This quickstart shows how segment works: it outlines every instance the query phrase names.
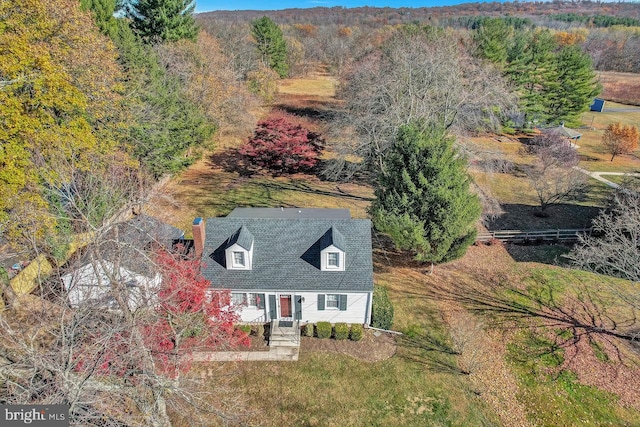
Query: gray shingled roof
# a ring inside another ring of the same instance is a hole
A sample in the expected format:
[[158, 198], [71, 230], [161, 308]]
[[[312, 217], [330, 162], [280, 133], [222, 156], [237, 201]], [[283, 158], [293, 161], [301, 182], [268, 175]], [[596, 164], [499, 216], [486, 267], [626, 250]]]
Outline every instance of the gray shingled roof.
[[171, 248], [173, 241], [178, 240], [184, 237], [184, 231], [163, 222], [153, 217], [142, 214], [118, 225], [119, 229], [120, 239], [127, 242], [143, 247], [153, 242], [158, 243], [167, 248]]
[[338, 231], [336, 227], [332, 226], [322, 237], [320, 242], [321, 242], [320, 250], [323, 250], [332, 245], [341, 250], [345, 251], [345, 240], [343, 235]]
[[232, 212], [228, 214], [227, 218], [294, 218], [298, 219], [302, 218], [309, 219], [347, 219], [351, 218], [349, 209], [315, 208], [272, 208], [251, 207], [247, 208], [235, 208]]
[[[149, 262], [150, 251], [154, 250], [155, 246], [160, 246], [171, 251], [174, 241], [184, 238], [184, 232], [153, 217], [142, 214], [117, 224], [107, 231], [106, 235], [93, 245], [98, 245], [99, 252], [104, 259], [110, 261], [118, 260], [121, 266], [130, 271], [151, 277], [154, 273], [153, 267]], [[75, 262], [67, 266], [74, 269], [78, 262], [83, 265], [89, 262], [91, 251], [85, 249], [76, 254]]]
[[241, 247], [246, 250], [250, 250], [252, 245], [254, 241], [254, 237], [247, 228], [243, 225], [234, 235], [229, 242], [227, 248], [234, 244], [238, 244]]
[[561, 125], [556, 127], [543, 129], [543, 132], [548, 133], [555, 133], [570, 139], [578, 139], [580, 138], [582, 134], [572, 129], [568, 128], [563, 125]]
[[[353, 291], [373, 291], [371, 231], [371, 221], [361, 219], [326, 219], [242, 218], [209, 218], [206, 223], [206, 237], [203, 260], [206, 265], [202, 272], [215, 288], [239, 290]], [[254, 238], [252, 270], [226, 270], [224, 249], [228, 247], [229, 240], [243, 226], [250, 231]], [[342, 234], [346, 262], [345, 271], [320, 271], [321, 238], [333, 228]]]

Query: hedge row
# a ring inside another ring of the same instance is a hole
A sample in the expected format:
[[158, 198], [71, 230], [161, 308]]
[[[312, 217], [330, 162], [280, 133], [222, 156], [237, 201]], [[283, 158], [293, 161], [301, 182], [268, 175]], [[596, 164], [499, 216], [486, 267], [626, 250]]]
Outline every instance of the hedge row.
[[354, 324], [350, 326], [345, 323], [337, 323], [333, 326], [328, 322], [321, 321], [316, 324], [314, 329], [314, 325], [310, 323], [305, 325], [303, 332], [305, 336], [311, 337], [315, 336], [322, 339], [330, 338], [332, 337], [337, 340], [344, 340], [349, 339], [353, 341], [358, 341], [362, 339], [363, 335], [363, 326], [360, 324]]
[[265, 328], [263, 324], [252, 325], [244, 324], [239, 324], [241, 325], [236, 325], [235, 328], [242, 331], [248, 335], [253, 335], [261, 337], [264, 336]]

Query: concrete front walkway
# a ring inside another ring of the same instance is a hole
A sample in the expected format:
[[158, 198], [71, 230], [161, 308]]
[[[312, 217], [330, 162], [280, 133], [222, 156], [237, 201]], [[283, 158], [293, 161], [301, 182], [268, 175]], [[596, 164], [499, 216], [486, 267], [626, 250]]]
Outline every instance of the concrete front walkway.
[[197, 362], [232, 361], [236, 362], [249, 361], [298, 361], [299, 347], [287, 347], [273, 346], [267, 351], [240, 351], [218, 352], [198, 352], [193, 354], [193, 361]]
[[607, 185], [612, 188], [619, 188], [621, 186], [602, 177], [607, 175], [612, 176], [625, 176], [640, 177], [640, 173], [634, 173], [612, 172], [592, 172], [584, 169], [574, 165], [574, 169], [579, 171]]
[[195, 352], [193, 361], [197, 362], [218, 361], [234, 361], [238, 362], [245, 361], [298, 361], [300, 342], [300, 329], [299, 322], [286, 322], [275, 320], [271, 322], [269, 337], [269, 344], [268, 351], [239, 351], [217, 352]]

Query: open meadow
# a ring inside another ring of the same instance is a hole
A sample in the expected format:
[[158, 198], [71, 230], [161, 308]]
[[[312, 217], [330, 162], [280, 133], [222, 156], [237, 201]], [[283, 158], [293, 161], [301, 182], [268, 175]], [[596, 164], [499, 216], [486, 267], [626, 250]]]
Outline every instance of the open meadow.
[[[640, 400], [636, 389], [640, 379], [640, 355], [626, 335], [640, 328], [624, 298], [629, 292], [639, 292], [638, 285], [552, 265], [565, 247], [506, 247], [500, 244], [472, 246], [463, 259], [436, 267], [432, 274], [405, 254], [396, 251], [383, 236], [374, 235], [375, 284], [386, 287], [396, 310], [394, 328], [404, 334], [394, 337], [396, 352], [379, 360], [362, 360], [329, 340], [303, 345], [298, 363], [257, 362], [227, 363], [222, 369], [233, 374], [232, 391], [243, 397], [250, 425], [358, 426], [395, 425], [509, 426], [640, 425]], [[365, 183], [338, 183], [303, 174], [275, 177], [265, 173], [245, 174], [236, 168], [241, 138], [223, 140], [219, 148], [170, 182], [154, 203], [156, 214], [187, 230], [194, 216], [224, 216], [236, 206], [265, 206], [350, 208], [353, 217], [365, 217], [374, 191]], [[535, 201], [520, 176], [502, 173], [486, 174], [472, 172], [480, 186], [489, 186], [511, 216], [522, 220], [508, 226], [537, 227], [587, 226], [610, 191], [605, 185], [594, 185], [588, 197], [578, 203], [556, 206], [547, 220], [530, 215]], [[277, 106], [318, 120], [335, 105], [332, 81], [323, 76], [313, 79], [284, 81]], [[502, 152], [513, 162], [525, 162], [518, 139], [485, 137], [470, 141], [486, 151]], [[591, 157], [595, 170], [604, 170], [606, 161], [587, 134], [580, 154]], [[640, 163], [634, 156], [622, 156], [613, 163], [624, 170], [636, 170]], [[376, 341], [372, 338], [368, 351], [377, 355]], [[206, 364], [194, 371], [206, 379]], [[214, 379], [204, 387], [217, 387]]]

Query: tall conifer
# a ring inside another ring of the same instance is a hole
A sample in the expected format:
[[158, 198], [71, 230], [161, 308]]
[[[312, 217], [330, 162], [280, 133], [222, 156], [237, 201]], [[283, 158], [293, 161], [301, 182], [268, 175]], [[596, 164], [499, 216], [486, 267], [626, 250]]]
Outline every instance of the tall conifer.
[[281, 78], [287, 77], [288, 73], [287, 52], [287, 46], [282, 31], [269, 17], [264, 16], [251, 22], [252, 34], [256, 41], [258, 50], [262, 58], [263, 63], [268, 67], [276, 71]]
[[378, 184], [375, 193], [376, 199], [370, 208], [376, 228], [390, 235], [397, 247], [415, 252], [416, 259], [432, 263], [449, 261], [461, 257], [475, 238], [476, 233], [475, 224], [481, 213], [478, 197], [470, 192], [470, 179], [466, 171], [466, 162], [453, 147], [453, 140], [441, 129], [430, 127], [415, 122], [401, 128], [396, 142], [385, 159], [383, 172], [379, 175]]
[[153, 42], [176, 41], [182, 39], [187, 39], [194, 40], [198, 32], [198, 28], [193, 17], [193, 13], [195, 8], [195, 2], [192, 0], [138, 0], [128, 5], [128, 14], [132, 20], [132, 25], [136, 32], [146, 41]]
[[555, 58], [555, 65], [552, 77], [545, 88], [546, 96], [549, 102], [549, 123], [559, 123], [565, 121], [572, 125], [580, 125], [580, 114], [587, 110], [593, 99], [599, 92], [601, 88], [597, 80], [597, 76], [593, 68], [591, 58], [576, 46], [566, 46], [559, 51]]

